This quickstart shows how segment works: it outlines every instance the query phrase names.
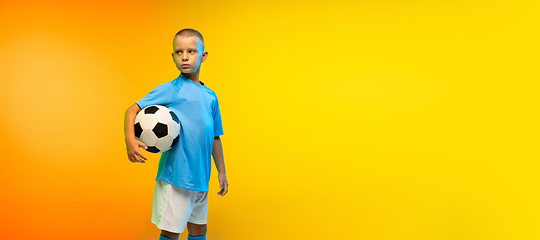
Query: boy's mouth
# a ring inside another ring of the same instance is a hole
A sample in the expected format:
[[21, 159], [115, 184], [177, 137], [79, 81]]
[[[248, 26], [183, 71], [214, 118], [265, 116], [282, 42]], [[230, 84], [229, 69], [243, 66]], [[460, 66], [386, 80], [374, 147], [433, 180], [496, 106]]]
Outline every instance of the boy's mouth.
[[187, 64], [183, 64], [182, 67], [189, 67], [189, 65]]

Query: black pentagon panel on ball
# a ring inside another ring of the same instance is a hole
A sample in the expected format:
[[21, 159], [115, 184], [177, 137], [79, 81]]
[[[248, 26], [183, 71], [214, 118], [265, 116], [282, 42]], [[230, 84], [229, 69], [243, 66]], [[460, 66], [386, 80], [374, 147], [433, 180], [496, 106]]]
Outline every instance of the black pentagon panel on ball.
[[135, 135], [137, 138], [140, 138], [143, 131], [142, 126], [141, 128], [140, 122], [138, 122], [134, 125], [134, 129]]
[[171, 146], [171, 148], [175, 146], [179, 139], [179, 136], [177, 136], [177, 137], [173, 139]]
[[179, 123], [179, 120], [177, 116], [173, 111], [169, 111], [169, 113], [170, 113], [173, 120], [177, 123]]
[[145, 150], [149, 151], [147, 152], [158, 153], [160, 150], [154, 146], [148, 146], [149, 147]]
[[144, 113], [147, 114], [153, 114], [159, 110], [160, 109], [156, 106], [151, 106], [146, 108]]
[[157, 137], [160, 138], [167, 136], [168, 132], [168, 129], [166, 124], [160, 123], [158, 122], [152, 130]]

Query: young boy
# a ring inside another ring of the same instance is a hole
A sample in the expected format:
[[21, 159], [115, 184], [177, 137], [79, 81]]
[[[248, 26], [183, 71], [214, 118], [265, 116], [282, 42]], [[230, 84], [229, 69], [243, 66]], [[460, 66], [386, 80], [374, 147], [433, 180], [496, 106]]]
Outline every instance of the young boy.
[[204, 50], [204, 43], [202, 35], [194, 29], [183, 29], [176, 34], [173, 40], [173, 60], [180, 72], [180, 76], [171, 81], [159, 85], [143, 98], [127, 109], [125, 120], [125, 137], [128, 157], [131, 162], [139, 162], [143, 163], [148, 159], [140, 152], [139, 147], [148, 148], [143, 143], [135, 139], [134, 132], [134, 121], [137, 113], [146, 107], [152, 105], [163, 105], [171, 109], [178, 116], [181, 126], [180, 138], [176, 146], [161, 154], [156, 181], [151, 222], [161, 229], [160, 240], [178, 239], [179, 235], [187, 225], [188, 233], [188, 240], [206, 240], [207, 220], [207, 199], [208, 187], [211, 170], [211, 154], [219, 173], [218, 177], [221, 191], [217, 195], [224, 196], [228, 191], [228, 184], [226, 176], [220, 137], [223, 133], [220, 111], [217, 97], [215, 93], [199, 80], [200, 66], [206, 59], [209, 53]]

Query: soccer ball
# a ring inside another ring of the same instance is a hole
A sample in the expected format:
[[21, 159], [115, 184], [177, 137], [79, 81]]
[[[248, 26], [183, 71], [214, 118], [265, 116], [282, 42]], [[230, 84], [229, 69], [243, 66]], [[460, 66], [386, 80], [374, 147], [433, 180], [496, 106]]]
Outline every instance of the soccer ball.
[[144, 143], [148, 148], [144, 150], [153, 153], [161, 153], [169, 150], [178, 143], [181, 126], [178, 117], [173, 111], [166, 107], [161, 105], [152, 105], [143, 109], [136, 115], [134, 127], [135, 135], [136, 139]]

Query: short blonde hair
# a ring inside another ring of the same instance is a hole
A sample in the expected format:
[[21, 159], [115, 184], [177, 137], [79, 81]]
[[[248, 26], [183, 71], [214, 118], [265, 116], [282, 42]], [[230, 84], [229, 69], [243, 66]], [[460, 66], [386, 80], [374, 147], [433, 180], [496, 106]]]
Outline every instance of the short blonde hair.
[[202, 49], [204, 53], [204, 40], [202, 35], [196, 30], [188, 28], [185, 28], [176, 33], [176, 34], [173, 39], [173, 41], [178, 37], [189, 37], [194, 36], [200, 39], [200, 40], [202, 44]]

